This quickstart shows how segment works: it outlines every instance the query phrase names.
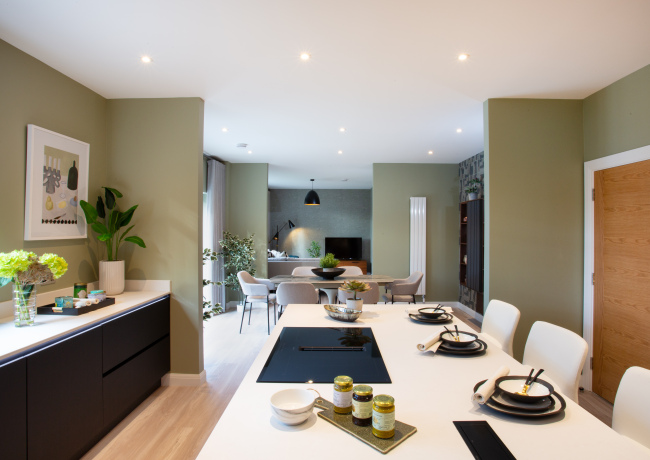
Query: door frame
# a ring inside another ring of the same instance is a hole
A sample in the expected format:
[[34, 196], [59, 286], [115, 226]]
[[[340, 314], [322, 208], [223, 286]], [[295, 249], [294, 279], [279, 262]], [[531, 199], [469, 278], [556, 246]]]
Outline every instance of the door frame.
[[592, 391], [592, 371], [590, 363], [593, 356], [593, 341], [594, 337], [593, 324], [594, 304], [593, 306], [594, 292], [592, 278], [594, 271], [594, 203], [592, 199], [592, 190], [594, 186], [594, 172], [606, 169], [647, 160], [650, 160], [650, 145], [612, 155], [584, 163], [584, 264], [583, 299], [583, 337], [588, 344], [589, 348], [588, 356], [585, 362], [580, 383], [583, 388]]

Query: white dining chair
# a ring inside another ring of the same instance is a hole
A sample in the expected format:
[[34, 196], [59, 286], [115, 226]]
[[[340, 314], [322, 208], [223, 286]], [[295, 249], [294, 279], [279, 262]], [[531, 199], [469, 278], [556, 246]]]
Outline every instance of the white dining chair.
[[415, 295], [419, 287], [421, 281], [423, 277], [423, 273], [415, 270], [407, 279], [397, 279], [388, 285], [386, 287], [387, 293], [383, 296], [385, 303], [389, 302], [393, 303], [400, 302], [416, 303], [415, 299]]
[[246, 305], [250, 304], [248, 325], [250, 325], [251, 316], [253, 303], [267, 303], [267, 330], [270, 335], [270, 323], [269, 314], [271, 305], [273, 305], [274, 317], [274, 323], [276, 320], [276, 295], [269, 292], [276, 286], [268, 280], [255, 278], [246, 271], [239, 271], [237, 275], [242, 291], [245, 296], [240, 327], [240, 335], [242, 330], [244, 317], [246, 310]]
[[363, 275], [363, 272], [361, 268], [356, 266], [340, 266], [336, 268], [345, 268], [345, 272], [341, 275], [347, 276], [346, 275], [356, 276], [357, 275]]
[[483, 319], [481, 333], [486, 334], [501, 346], [502, 350], [513, 357], [513, 341], [515, 333], [520, 317], [520, 311], [514, 306], [510, 304], [493, 298], [488, 305]]
[[[362, 299], [364, 304], [377, 304], [379, 300], [379, 287], [378, 283], [374, 282], [366, 282], [370, 286], [370, 290], [356, 294], [357, 299]], [[338, 290], [338, 299], [339, 303], [345, 303], [347, 299], [351, 299], [354, 298], [354, 293], [352, 292], [345, 291], [340, 288]]]
[[620, 434], [632, 439], [650, 449], [650, 391], [650, 370], [635, 366], [627, 369], [623, 376], [617, 391], [613, 409], [612, 428]]
[[579, 380], [584, 363], [586, 359], [588, 348], [587, 342], [581, 337], [573, 332], [558, 326], [542, 321], [538, 321], [533, 324], [526, 343], [522, 363], [538, 369], [543, 368], [548, 376], [557, 387], [560, 392], [577, 403], [578, 399]]
[[311, 270], [319, 267], [303, 266], [299, 266], [301, 267], [295, 267], [292, 271], [291, 275], [294, 276], [315, 276], [315, 274]]
[[280, 313], [282, 315], [283, 307], [292, 304], [314, 304], [318, 303], [318, 292], [311, 283], [305, 282], [283, 282], [277, 287], [276, 296], [277, 303], [280, 307]]

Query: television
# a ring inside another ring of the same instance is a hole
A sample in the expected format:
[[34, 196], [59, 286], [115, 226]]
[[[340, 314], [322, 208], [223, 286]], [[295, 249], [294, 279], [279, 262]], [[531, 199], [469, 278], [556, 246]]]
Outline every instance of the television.
[[362, 260], [362, 237], [325, 237], [325, 253], [333, 253], [336, 258], [342, 260]]

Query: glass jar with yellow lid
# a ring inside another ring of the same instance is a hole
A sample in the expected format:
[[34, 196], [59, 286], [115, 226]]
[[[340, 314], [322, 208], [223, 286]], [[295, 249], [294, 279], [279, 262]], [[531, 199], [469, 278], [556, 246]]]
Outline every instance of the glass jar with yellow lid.
[[333, 402], [334, 408], [334, 412], [340, 414], [349, 414], [352, 412], [353, 380], [351, 377], [342, 375], [335, 377], [334, 382]]
[[373, 436], [384, 439], [393, 437], [395, 433], [395, 412], [394, 397], [387, 395], [378, 395], [373, 398], [372, 429]]

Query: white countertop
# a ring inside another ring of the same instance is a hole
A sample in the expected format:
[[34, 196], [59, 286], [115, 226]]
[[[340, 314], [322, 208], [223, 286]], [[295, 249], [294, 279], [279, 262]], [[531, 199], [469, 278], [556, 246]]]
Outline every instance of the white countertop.
[[373, 384], [374, 394], [390, 394], [395, 398], [397, 419], [417, 427], [418, 432], [387, 454], [390, 458], [411, 459], [434, 458], [473, 459], [472, 455], [451, 421], [486, 420], [517, 459], [619, 458], [632, 459], [650, 458], [650, 451], [615, 432], [568, 398], [564, 416], [538, 419], [520, 419], [496, 413], [471, 401], [472, 389], [478, 381], [488, 378], [502, 365], [510, 366], [511, 374], [528, 374], [530, 368], [519, 363], [491, 343], [484, 356], [464, 357], [419, 352], [416, 348], [417, 343], [443, 327], [416, 323], [409, 320], [403, 305], [364, 305], [362, 317], [355, 323], [338, 323], [327, 316], [321, 305], [289, 305], [250, 369], [200, 453], [198, 459], [233, 458], [334, 459], [343, 456], [350, 458], [383, 458], [384, 455], [320, 418], [314, 413], [304, 424], [292, 427], [283, 425], [272, 418], [269, 403], [270, 396], [281, 389], [313, 387], [331, 401], [333, 384], [255, 383], [283, 327], [291, 326], [330, 327], [371, 327], [392, 380], [393, 384]]
[[[153, 287], [158, 290], [145, 290], [129, 291], [115, 297], [116, 303], [112, 305], [78, 316], [37, 315], [34, 326], [14, 327], [13, 316], [6, 316], [0, 319], [0, 361], [4, 360], [25, 351], [54, 339], [103, 321], [113, 316], [134, 308], [171, 293], [168, 281], [167, 284], [143, 285], [144, 288]], [[127, 290], [130, 285], [127, 281]]]

